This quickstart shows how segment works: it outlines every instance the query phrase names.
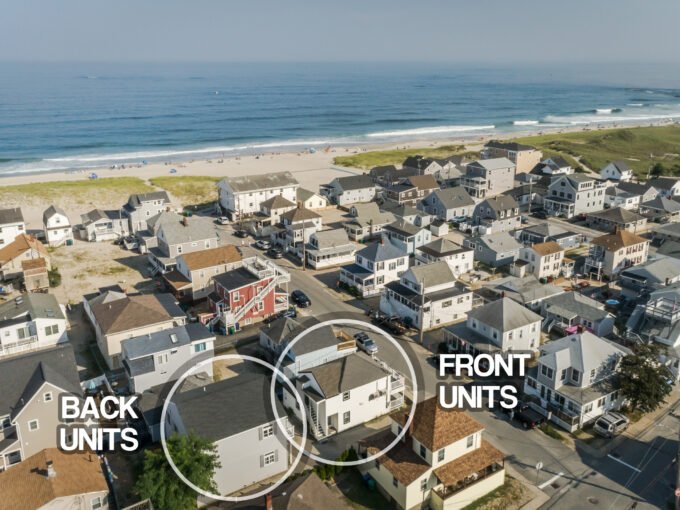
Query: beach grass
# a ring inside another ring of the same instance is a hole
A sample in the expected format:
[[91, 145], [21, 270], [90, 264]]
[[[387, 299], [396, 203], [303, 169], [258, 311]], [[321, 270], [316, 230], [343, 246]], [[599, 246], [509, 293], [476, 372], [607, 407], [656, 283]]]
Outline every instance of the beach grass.
[[180, 201], [183, 206], [202, 204], [216, 200], [217, 195], [216, 184], [222, 178], [211, 176], [162, 176], [149, 179], [150, 183], [154, 186], [164, 189]]
[[666, 170], [666, 175], [680, 175], [680, 125], [611, 129], [549, 134], [518, 138], [513, 140], [540, 148], [546, 155], [563, 155], [568, 159], [578, 159], [581, 164], [597, 172], [611, 161], [623, 160], [633, 169], [638, 178], [644, 179], [655, 164], [660, 163]]
[[[467, 153], [464, 145], [445, 145], [437, 147], [426, 147], [402, 149], [395, 149], [361, 152], [347, 156], [338, 156], [334, 158], [334, 164], [339, 166], [369, 169], [376, 166], [391, 165], [395, 165], [399, 167], [408, 156], [421, 155], [426, 157], [441, 158]], [[474, 152], [470, 154], [474, 156]]]
[[18, 185], [0, 186], [0, 203], [14, 203], [19, 196], [22, 201], [30, 202], [38, 200], [57, 204], [67, 199], [78, 204], [93, 203], [95, 204], [100, 201], [110, 202], [113, 197], [120, 197], [121, 204], [125, 202], [130, 194], [148, 192], [155, 190], [142, 179], [135, 177], [113, 177], [105, 178], [67, 181], [39, 182]]

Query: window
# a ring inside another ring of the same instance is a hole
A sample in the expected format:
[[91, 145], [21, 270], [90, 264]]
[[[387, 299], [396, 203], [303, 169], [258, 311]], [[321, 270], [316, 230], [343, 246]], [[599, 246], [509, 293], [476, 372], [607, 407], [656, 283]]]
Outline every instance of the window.
[[397, 478], [395, 477], [394, 476], [392, 482], [394, 487], [398, 487], [399, 486], [399, 482]]
[[603, 397], [599, 399], [597, 403], [597, 407], [603, 407], [605, 403], [606, 397]]
[[342, 400], [345, 401], [349, 400], [350, 398], [350, 393], [349, 391], [342, 393]]
[[421, 491], [425, 491], [427, 488], [428, 480], [429, 479], [425, 478], [423, 480], [422, 478], [420, 485], [420, 489]]
[[35, 431], [39, 429], [39, 421], [37, 420], [32, 420], [28, 422], [28, 426], [30, 431]]
[[44, 394], [43, 397], [44, 402], [49, 402], [53, 400], [53, 396], [52, 392], [48, 392]]
[[164, 364], [168, 362], [168, 355], [167, 353], [163, 353], [163, 354], [158, 355], [156, 359], [157, 359], [157, 363], [160, 365]]
[[91, 500], [91, 509], [94, 510], [102, 508], [102, 501], [101, 497], [96, 497]]
[[201, 342], [203, 343], [195, 344], [194, 347], [194, 352], [197, 353], [206, 351], [207, 347], [205, 342]]
[[263, 460], [264, 467], [265, 466], [272, 464], [276, 462], [276, 452], [274, 451], [268, 453], [264, 455]]
[[452, 300], [447, 300], [442, 303], [442, 308], [446, 308], [451, 307], [452, 303]]
[[274, 429], [272, 425], [267, 425], [262, 428], [262, 438], [266, 438], [272, 436], [274, 433]]
[[343, 413], [343, 424], [347, 424], [350, 422], [350, 418], [351, 416], [350, 411], [346, 411], [348, 412]]
[[45, 327], [45, 335], [47, 336], [51, 335], [56, 334], [59, 332], [59, 329], [57, 325], [53, 325]]
[[444, 460], [445, 456], [445, 450], [443, 447], [442, 449], [438, 451], [438, 461], [440, 462]]
[[586, 414], [592, 411], [593, 405], [591, 402], [590, 404], [586, 405], [583, 409], [583, 413]]
[[553, 376], [553, 369], [545, 365], [541, 364], [541, 375], [542, 375], [552, 380]]
[[560, 381], [564, 381], [566, 379], [567, 371], [568, 370], [564, 369], [561, 372], [560, 377]]
[[572, 380], [578, 383], [580, 378], [580, 371], [577, 370], [572, 368]]
[[8, 417], [6, 417], [1, 420], [0, 421], [0, 429], [9, 428], [11, 423], [10, 422], [10, 418]]
[[426, 448], [421, 444], [419, 449], [419, 453], [421, 457], [425, 459], [426, 457]]
[[474, 435], [472, 435], [467, 437], [466, 447], [469, 448], [473, 447], [474, 443]]

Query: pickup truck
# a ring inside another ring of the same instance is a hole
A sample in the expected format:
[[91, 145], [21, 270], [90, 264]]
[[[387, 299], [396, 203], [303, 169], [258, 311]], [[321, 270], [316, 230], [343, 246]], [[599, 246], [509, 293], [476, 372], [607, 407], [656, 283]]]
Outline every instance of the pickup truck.
[[546, 422], [546, 417], [529, 406], [529, 404], [520, 401], [514, 409], [510, 410], [504, 409], [504, 412], [511, 415], [513, 419], [519, 421], [524, 429], [532, 429]]

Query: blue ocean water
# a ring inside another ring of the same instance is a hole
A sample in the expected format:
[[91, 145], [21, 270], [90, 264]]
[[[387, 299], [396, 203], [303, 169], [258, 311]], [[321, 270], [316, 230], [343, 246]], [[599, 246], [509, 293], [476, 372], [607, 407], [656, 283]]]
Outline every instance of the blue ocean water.
[[680, 118], [680, 76], [669, 75], [667, 68], [642, 67], [544, 68], [480, 68], [430, 64], [98, 64], [34, 64], [0, 63], [0, 173], [28, 172], [97, 167], [144, 161], [188, 159], [245, 153], [275, 152], [315, 147], [385, 143], [421, 139], [441, 139], [550, 128], [620, 124]]

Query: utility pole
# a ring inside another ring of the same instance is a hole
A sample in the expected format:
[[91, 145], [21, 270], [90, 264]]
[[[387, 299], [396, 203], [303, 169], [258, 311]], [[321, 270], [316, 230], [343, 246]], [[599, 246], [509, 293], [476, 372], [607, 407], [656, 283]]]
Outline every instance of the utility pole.
[[302, 249], [303, 247], [302, 254], [303, 252], [302, 261], [302, 270], [306, 272], [306, 251], [305, 232], [306, 228], [305, 227], [305, 221], [303, 221], [302, 224]]
[[[680, 510], [680, 441], [678, 442], [678, 448], [675, 465], [676, 471], [676, 478], [675, 499], [675, 510]], [[680, 438], [680, 429], [679, 431], [679, 440]]]

